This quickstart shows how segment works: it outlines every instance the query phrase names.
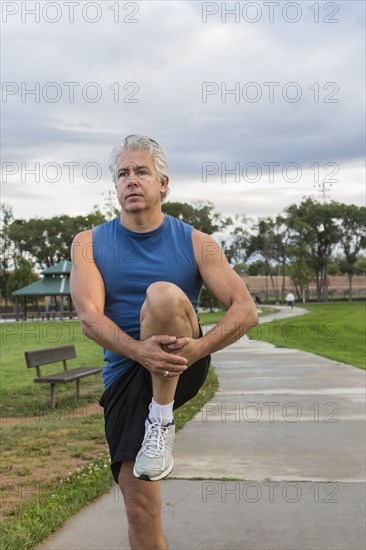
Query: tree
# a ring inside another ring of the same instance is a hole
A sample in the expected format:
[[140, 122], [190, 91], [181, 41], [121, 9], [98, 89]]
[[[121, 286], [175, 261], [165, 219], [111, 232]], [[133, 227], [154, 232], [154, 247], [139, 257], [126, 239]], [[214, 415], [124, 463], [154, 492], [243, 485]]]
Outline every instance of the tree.
[[249, 274], [249, 267], [243, 262], [236, 264], [233, 267], [234, 271], [240, 275], [242, 277]]
[[366, 273], [366, 258], [364, 257], [360, 257], [355, 263], [355, 274], [360, 275], [365, 275]]
[[275, 234], [275, 221], [271, 218], [264, 219], [261, 219], [255, 227], [255, 234], [249, 236], [248, 239], [246, 259], [250, 259], [259, 255], [259, 259], [263, 260], [265, 268], [265, 276], [269, 275], [274, 295], [275, 295], [278, 300], [278, 290], [275, 285], [272, 268], [272, 263], [275, 257], [275, 253], [274, 253], [276, 241]]
[[162, 211], [166, 214], [173, 216], [186, 223], [190, 224], [198, 230], [208, 234], [214, 233], [226, 225], [229, 221], [222, 219], [222, 218], [220, 213], [214, 212], [214, 205], [210, 202], [195, 201], [192, 204], [176, 202], [167, 202], [162, 204]]
[[209, 308], [211, 313], [212, 312], [214, 308], [220, 308], [222, 307], [220, 303], [210, 290], [204, 286], [203, 287], [200, 295], [199, 302], [200, 307], [205, 308]]
[[281, 215], [276, 217], [273, 233], [274, 243], [273, 251], [274, 257], [277, 262], [278, 269], [280, 269], [279, 275], [282, 275], [281, 294], [281, 301], [285, 300], [286, 271], [286, 267], [290, 257], [291, 249], [291, 233], [285, 222], [285, 218]]
[[104, 215], [96, 209], [85, 216], [79, 216], [71, 217], [66, 215], [56, 216], [49, 218], [36, 218], [28, 220], [20, 219], [14, 220], [9, 227], [9, 237], [12, 241], [14, 245], [14, 254], [13, 259], [16, 266], [19, 257], [33, 260], [42, 269], [49, 267], [65, 259], [70, 259], [70, 250], [72, 241], [76, 234], [84, 230], [100, 224], [106, 221]]
[[341, 236], [341, 229], [340, 224], [342, 217], [342, 209], [339, 203], [333, 202], [326, 204], [322, 204], [310, 198], [306, 198], [299, 205], [294, 204], [285, 209], [286, 216], [285, 222], [291, 232], [290, 239], [292, 247], [292, 254], [298, 258], [304, 258], [307, 264], [313, 271], [316, 283], [318, 301], [326, 301], [328, 289], [328, 267], [329, 261]]
[[257, 276], [259, 275], [264, 276], [266, 273], [266, 266], [265, 262], [261, 260], [258, 260], [248, 264], [248, 275], [251, 276]]
[[9, 278], [9, 292], [11, 293], [38, 280], [39, 276], [33, 272], [33, 268], [31, 262], [20, 256], [17, 267], [10, 273]]
[[337, 261], [329, 262], [328, 265], [328, 274], [331, 275], [336, 276], [341, 274], [340, 263], [341, 265], [342, 260], [338, 258]]
[[1, 221], [0, 232], [0, 245], [1, 249], [0, 264], [0, 289], [1, 297], [4, 297], [6, 307], [8, 305], [9, 289], [8, 290], [9, 268], [11, 267], [13, 254], [13, 249], [12, 242], [9, 236], [9, 228], [13, 220], [13, 215], [12, 208], [9, 204], [2, 203], [0, 206]]
[[342, 204], [342, 222], [340, 242], [345, 257], [340, 264], [340, 270], [348, 275], [349, 285], [349, 301], [352, 301], [352, 278], [356, 271], [356, 264], [358, 257], [360, 251], [366, 248], [366, 208], [353, 205]]
[[304, 257], [300, 257], [292, 263], [289, 267], [289, 272], [291, 280], [294, 285], [297, 296], [299, 301], [305, 303], [306, 299], [306, 294], [308, 287], [308, 285], [311, 281], [313, 277], [312, 271], [307, 264]]
[[236, 215], [234, 223], [230, 218], [225, 221], [228, 222], [227, 226], [232, 226], [230, 229], [230, 237], [224, 241], [221, 242], [221, 245], [227, 258], [230, 263], [239, 264], [243, 264], [246, 257], [246, 250], [247, 250], [249, 234], [248, 225], [251, 221], [244, 215]]

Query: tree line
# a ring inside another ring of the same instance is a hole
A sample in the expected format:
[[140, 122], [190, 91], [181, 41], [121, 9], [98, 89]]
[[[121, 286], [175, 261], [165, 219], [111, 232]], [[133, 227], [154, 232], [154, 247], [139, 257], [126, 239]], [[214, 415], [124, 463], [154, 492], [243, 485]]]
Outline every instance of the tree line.
[[[321, 203], [311, 198], [304, 198], [301, 203], [288, 206], [279, 216], [262, 218], [255, 222], [243, 215], [228, 218], [215, 211], [213, 203], [199, 201], [191, 203], [163, 202], [163, 211], [182, 220], [207, 234], [214, 235], [223, 248], [229, 261], [240, 275], [266, 275], [270, 280], [274, 295], [279, 299], [284, 299], [286, 275], [290, 277], [299, 301], [305, 297], [310, 282], [315, 281], [318, 301], [326, 301], [328, 297], [328, 274], [347, 274], [349, 283], [349, 299], [352, 300], [352, 279], [355, 273], [366, 273], [366, 208], [337, 202]], [[10, 205], [1, 204], [2, 225], [0, 235], [1, 246], [0, 287], [1, 297], [7, 303], [13, 291], [38, 279], [37, 271], [42, 270], [70, 257], [70, 249], [73, 238], [79, 232], [100, 224], [120, 214], [114, 207], [103, 210], [96, 207], [86, 216], [70, 216], [64, 215], [47, 218], [15, 219]], [[212, 305], [212, 296], [205, 290], [200, 301]], [[279, 297], [274, 279], [275, 275], [283, 278]]]

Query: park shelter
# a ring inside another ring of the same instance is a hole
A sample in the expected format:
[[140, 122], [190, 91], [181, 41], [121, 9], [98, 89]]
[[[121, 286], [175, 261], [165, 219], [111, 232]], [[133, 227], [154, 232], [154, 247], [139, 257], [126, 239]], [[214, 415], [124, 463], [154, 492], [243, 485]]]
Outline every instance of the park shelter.
[[23, 303], [23, 318], [27, 319], [27, 297], [51, 297], [54, 302], [54, 307], [56, 307], [56, 298], [59, 297], [60, 309], [61, 317], [65, 309], [65, 305], [64, 300], [66, 296], [68, 300], [68, 310], [71, 314], [72, 308], [72, 304], [70, 292], [70, 276], [72, 264], [71, 261], [65, 260], [52, 266], [41, 272], [43, 278], [33, 283], [15, 291], [12, 294], [16, 302], [16, 318], [19, 319], [20, 315], [21, 300]]

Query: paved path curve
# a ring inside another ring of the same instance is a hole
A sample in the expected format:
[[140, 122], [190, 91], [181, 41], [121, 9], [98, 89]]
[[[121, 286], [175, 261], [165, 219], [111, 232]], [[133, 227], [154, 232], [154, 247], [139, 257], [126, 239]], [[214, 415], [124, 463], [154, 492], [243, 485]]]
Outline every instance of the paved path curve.
[[[257, 550], [360, 550], [364, 548], [365, 532], [365, 436], [364, 431], [365, 409], [365, 372], [354, 367], [301, 351], [276, 347], [271, 344], [244, 339], [215, 354], [213, 358], [221, 387], [212, 401], [176, 435], [174, 479], [168, 479], [162, 483], [164, 505], [163, 516], [170, 548], [178, 550], [238, 549]], [[110, 493], [85, 508], [68, 521], [64, 527], [38, 548], [42, 550], [79, 550], [90, 549], [107, 550], [128, 548], [126, 522], [118, 487], [114, 486]], [[279, 313], [264, 318], [263, 322], [278, 318], [305, 314], [307, 310], [282, 308]]]

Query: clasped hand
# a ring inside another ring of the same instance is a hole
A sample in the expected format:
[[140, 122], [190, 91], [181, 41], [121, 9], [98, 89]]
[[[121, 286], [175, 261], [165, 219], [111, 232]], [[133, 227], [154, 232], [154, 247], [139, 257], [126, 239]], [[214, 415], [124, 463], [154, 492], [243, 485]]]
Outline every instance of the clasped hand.
[[[175, 336], [159, 335], [155, 335], [139, 342], [138, 353], [136, 359], [138, 362], [153, 374], [158, 375], [165, 379], [171, 379], [178, 376], [194, 363], [198, 358], [197, 352], [198, 350], [198, 340], [188, 337], [175, 338]], [[163, 346], [171, 351], [164, 351]]]

